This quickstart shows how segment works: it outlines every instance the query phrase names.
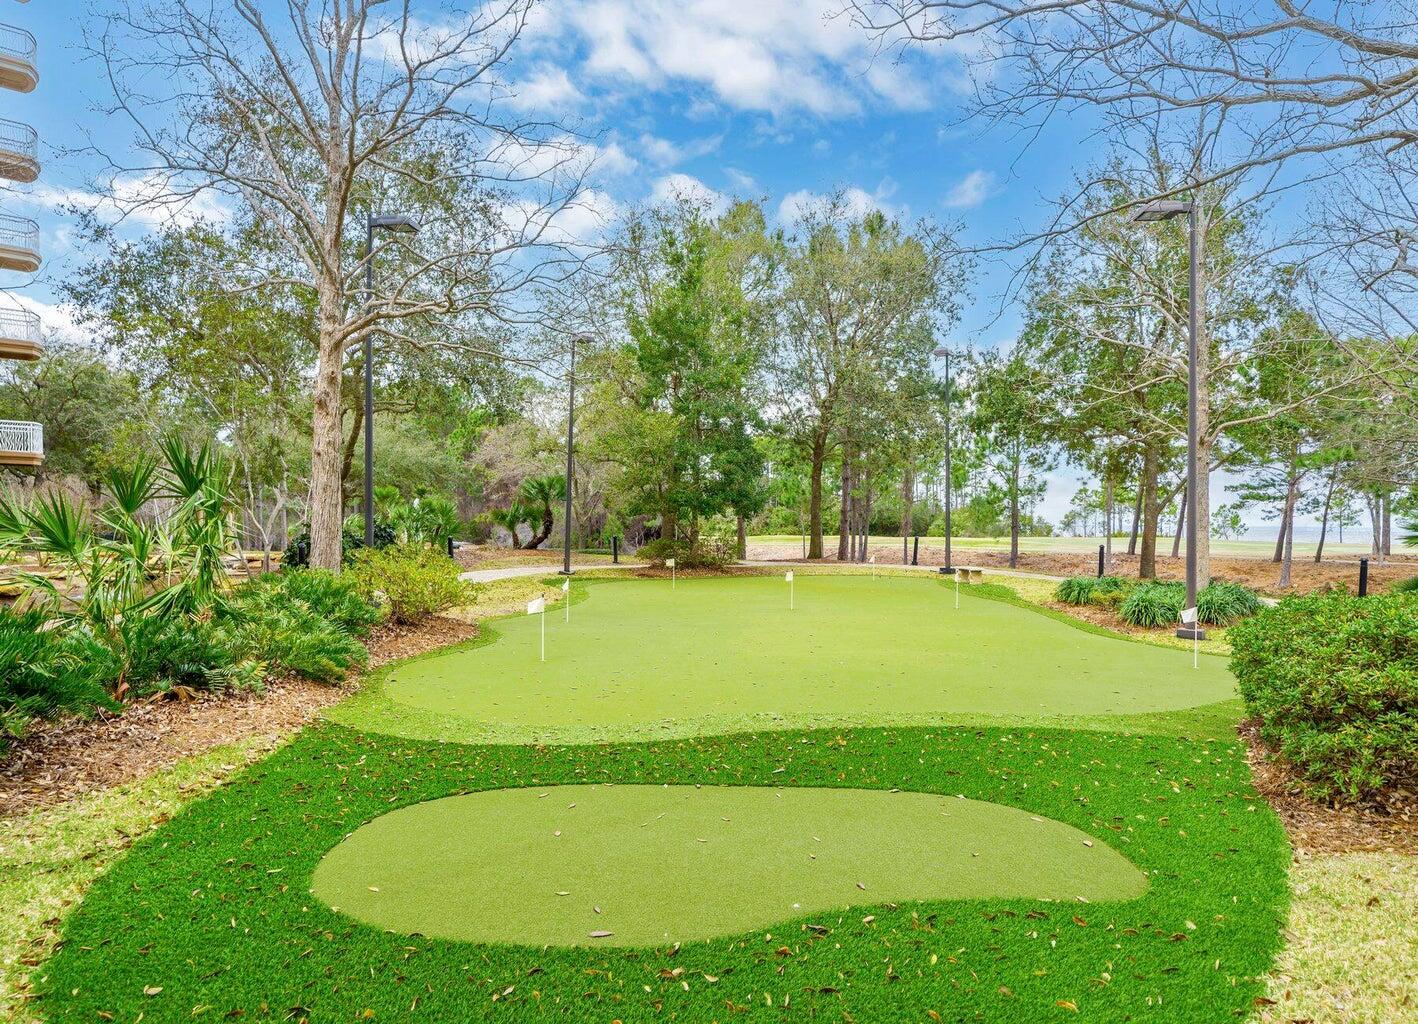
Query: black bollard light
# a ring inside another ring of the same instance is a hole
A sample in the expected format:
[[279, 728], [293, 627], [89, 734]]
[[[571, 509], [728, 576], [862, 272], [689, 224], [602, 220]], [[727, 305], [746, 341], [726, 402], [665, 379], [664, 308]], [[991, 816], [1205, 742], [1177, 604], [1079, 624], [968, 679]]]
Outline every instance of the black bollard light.
[[612, 544], [613, 564], [618, 564], [619, 544], [619, 539], [618, 535], [613, 535], [612, 540]]
[[911, 564], [914, 566], [918, 564], [919, 539], [919, 535], [915, 535], [913, 538]]
[[1098, 549], [1097, 574], [1099, 578], [1103, 577], [1105, 573], [1105, 545], [1100, 545]]
[[1368, 588], [1369, 562], [1369, 558], [1360, 558], [1360, 564], [1358, 590], [1358, 596], [1363, 597], [1367, 596]]
[[453, 537], [450, 535], [447, 539], [447, 554], [450, 559], [454, 558], [455, 543]]

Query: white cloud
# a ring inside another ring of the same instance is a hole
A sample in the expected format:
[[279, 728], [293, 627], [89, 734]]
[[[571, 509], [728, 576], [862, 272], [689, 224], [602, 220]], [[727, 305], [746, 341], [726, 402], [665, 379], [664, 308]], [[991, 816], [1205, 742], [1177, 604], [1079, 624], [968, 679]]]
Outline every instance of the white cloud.
[[942, 201], [946, 207], [957, 209], [967, 209], [977, 207], [994, 193], [994, 175], [990, 172], [976, 169], [968, 174], [951, 188]]
[[67, 305], [44, 302], [19, 291], [9, 291], [4, 298], [4, 305], [16, 306], [40, 316], [42, 333], [48, 336], [54, 336], [71, 341], [80, 339], [83, 335], [74, 318], [74, 310]]
[[938, 48], [886, 64], [874, 53], [869, 36], [840, 14], [840, 0], [602, 0], [585, 0], [569, 9], [561, 31], [575, 35], [586, 54], [586, 71], [598, 79], [656, 89], [671, 83], [697, 87], [731, 108], [779, 113], [801, 110], [826, 117], [858, 113], [867, 101], [881, 101], [902, 109], [920, 109], [930, 102], [930, 84], [943, 73], [943, 61], [955, 60], [951, 49]]
[[572, 80], [564, 68], [549, 64], [544, 64], [537, 67], [529, 77], [509, 86], [509, 100], [517, 109], [546, 111], [553, 114], [563, 113], [581, 107], [586, 101], [585, 95]]
[[638, 168], [638, 162], [618, 143], [613, 141], [602, 145], [567, 134], [537, 142], [526, 139], [510, 140], [489, 155], [489, 161], [508, 179], [520, 181], [542, 176], [572, 178], [588, 176], [614, 176], [627, 174]]
[[74, 207], [92, 212], [108, 221], [124, 220], [146, 227], [189, 226], [199, 220], [217, 224], [225, 224], [233, 216], [227, 198], [213, 189], [196, 190], [176, 184], [168, 177], [159, 173], [117, 177], [110, 183], [110, 194], [39, 184], [24, 192], [15, 192], [9, 199], [31, 209], [60, 214], [65, 208]]
[[596, 189], [585, 189], [574, 200], [564, 206], [548, 207], [530, 199], [507, 204], [500, 208], [504, 231], [508, 238], [536, 239], [539, 244], [578, 247], [594, 245], [599, 242], [621, 213], [620, 204], [606, 192]]
[[[907, 213], [904, 207], [897, 207], [886, 200], [895, 189], [888, 183], [883, 183], [875, 193], [869, 193], [859, 187], [847, 187], [839, 191], [842, 207], [847, 215], [855, 219], [873, 211], [880, 211], [888, 217], [901, 218]], [[804, 189], [789, 193], [781, 200], [778, 210], [778, 220], [780, 224], [791, 225], [810, 213], [822, 211], [833, 198], [832, 194], [823, 194]]]
[[733, 167], [723, 167], [724, 173], [737, 193], [741, 195], [747, 195], [759, 191], [759, 186], [757, 182], [750, 174]]
[[650, 195], [650, 201], [654, 204], [668, 203], [677, 200], [686, 200], [706, 208], [713, 214], [717, 215], [728, 207], [728, 197], [691, 175], [680, 173], [673, 173], [657, 179], [653, 184]]
[[641, 136], [639, 141], [640, 149], [651, 163], [661, 167], [669, 167], [708, 154], [717, 150], [722, 140], [722, 134], [678, 143], [646, 133]]

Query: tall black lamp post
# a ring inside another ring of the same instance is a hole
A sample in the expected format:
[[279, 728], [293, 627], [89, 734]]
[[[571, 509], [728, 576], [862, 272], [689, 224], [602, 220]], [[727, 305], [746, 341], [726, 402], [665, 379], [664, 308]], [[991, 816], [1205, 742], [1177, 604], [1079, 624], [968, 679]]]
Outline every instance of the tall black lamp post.
[[570, 341], [570, 351], [567, 377], [568, 389], [568, 418], [566, 448], [565, 501], [564, 510], [563, 537], [563, 566], [561, 573], [568, 576], [572, 573], [571, 562], [571, 526], [572, 516], [574, 457], [573, 453], [575, 400], [575, 367], [576, 347], [578, 340], [585, 342], [590, 340], [590, 336], [585, 334], [572, 334]]
[[[1198, 501], [1198, 353], [1202, 300], [1200, 274], [1200, 248], [1197, 203], [1177, 200], [1157, 200], [1146, 204], [1134, 213], [1132, 219], [1137, 222], [1156, 222], [1184, 215], [1188, 216], [1189, 249], [1188, 418], [1187, 447], [1186, 572], [1186, 609], [1197, 608], [1197, 545]], [[1175, 635], [1189, 639], [1205, 639], [1205, 632], [1198, 621], [1181, 624]]]
[[[374, 545], [373, 465], [374, 459], [373, 360], [372, 340], [374, 332], [372, 328], [365, 331], [364, 346], [364, 529], [366, 548]], [[402, 234], [412, 235], [418, 233], [418, 224], [412, 217], [401, 215], [375, 215], [370, 211], [366, 219], [365, 280], [365, 308], [372, 307], [374, 298], [373, 263], [373, 240], [375, 228]]]
[[947, 348], [941, 347], [934, 350], [935, 357], [944, 359], [945, 403], [945, 493], [944, 516], [945, 549], [944, 564], [939, 571], [943, 574], [955, 574], [955, 569], [952, 563], [951, 533], [952, 481], [952, 447], [951, 414], [952, 386], [950, 368], [951, 351]]

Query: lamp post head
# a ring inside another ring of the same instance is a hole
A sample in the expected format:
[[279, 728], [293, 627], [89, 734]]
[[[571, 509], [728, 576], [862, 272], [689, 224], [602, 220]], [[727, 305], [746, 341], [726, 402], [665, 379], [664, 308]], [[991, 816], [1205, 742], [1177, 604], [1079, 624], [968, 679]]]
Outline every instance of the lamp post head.
[[417, 220], [411, 216], [399, 214], [382, 214], [370, 216], [370, 227], [374, 229], [385, 229], [396, 233], [413, 235], [418, 233], [419, 227]]
[[952, 354], [951, 350], [945, 347], [938, 347], [933, 351], [933, 355], [937, 358], [944, 358], [949, 356]]
[[1130, 219], [1134, 222], [1142, 223], [1162, 221], [1190, 213], [1192, 209], [1192, 204], [1186, 201], [1170, 200], [1156, 200], [1143, 205], [1134, 211]]

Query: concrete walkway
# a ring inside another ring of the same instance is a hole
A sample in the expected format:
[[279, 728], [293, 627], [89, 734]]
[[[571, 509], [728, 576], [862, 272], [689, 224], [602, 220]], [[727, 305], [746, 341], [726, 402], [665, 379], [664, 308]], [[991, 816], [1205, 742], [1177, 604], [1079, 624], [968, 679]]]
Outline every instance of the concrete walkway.
[[[560, 572], [560, 567], [553, 565], [542, 566], [520, 566], [468, 571], [460, 574], [460, 579], [471, 582], [484, 583], [513, 578], [554, 575]], [[573, 574], [578, 570], [606, 569], [615, 570], [624, 570], [646, 568], [644, 563], [621, 563], [619, 564], [602, 564], [578, 566], [573, 565]]]

